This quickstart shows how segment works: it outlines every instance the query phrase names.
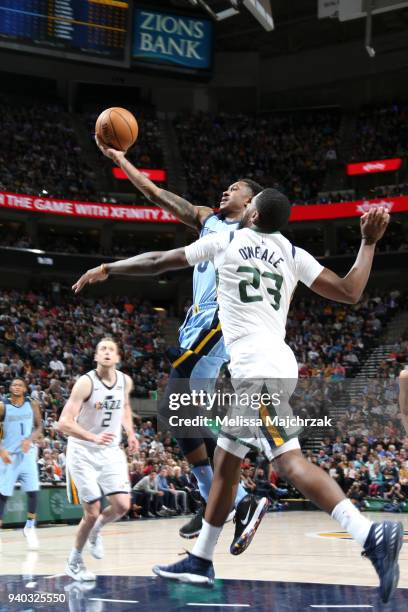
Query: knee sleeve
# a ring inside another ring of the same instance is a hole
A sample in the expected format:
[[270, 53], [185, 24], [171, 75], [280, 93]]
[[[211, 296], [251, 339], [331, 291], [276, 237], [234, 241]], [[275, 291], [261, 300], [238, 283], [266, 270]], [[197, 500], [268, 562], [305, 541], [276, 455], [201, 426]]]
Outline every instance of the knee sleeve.
[[29, 514], [36, 514], [38, 505], [38, 491], [29, 491], [31, 492], [27, 492], [28, 501], [28, 505], [27, 509]]

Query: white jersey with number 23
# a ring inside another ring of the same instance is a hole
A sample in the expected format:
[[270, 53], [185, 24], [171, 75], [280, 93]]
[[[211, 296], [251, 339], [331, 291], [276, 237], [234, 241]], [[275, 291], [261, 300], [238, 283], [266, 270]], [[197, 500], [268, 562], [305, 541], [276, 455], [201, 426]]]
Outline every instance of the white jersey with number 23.
[[284, 340], [286, 332], [286, 321], [292, 295], [299, 280], [309, 287], [323, 270], [323, 266], [308, 252], [291, 244], [280, 232], [264, 233], [255, 228], [247, 228], [236, 231], [220, 233], [203, 237], [185, 248], [186, 257], [189, 264], [194, 265], [204, 261], [213, 261], [217, 276], [217, 297], [219, 305], [219, 316], [226, 345], [228, 346], [237, 340], [249, 335], [262, 333], [277, 336]]

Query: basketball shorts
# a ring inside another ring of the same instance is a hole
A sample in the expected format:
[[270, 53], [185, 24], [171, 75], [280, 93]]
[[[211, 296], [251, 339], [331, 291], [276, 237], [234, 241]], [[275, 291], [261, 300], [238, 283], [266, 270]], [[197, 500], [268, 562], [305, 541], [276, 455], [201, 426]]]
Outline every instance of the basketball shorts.
[[39, 477], [37, 459], [37, 448], [32, 446], [26, 454], [21, 452], [11, 454], [12, 464], [6, 464], [0, 459], [0, 494], [7, 497], [11, 496], [17, 482], [21, 483], [21, 489], [25, 492], [38, 491], [40, 487], [39, 482]]
[[[223, 427], [216, 444], [233, 455], [243, 458], [251, 450], [261, 452], [271, 461], [283, 453], [300, 448], [298, 437], [301, 428], [289, 423], [293, 415], [289, 401], [296, 387], [298, 376], [298, 367], [295, 356], [289, 346], [278, 336], [268, 336], [264, 334], [254, 334], [235, 341], [228, 347], [231, 359], [229, 366], [233, 388], [239, 399], [229, 412], [231, 419], [227, 427]], [[250, 425], [243, 425], [239, 418], [245, 417], [250, 421]]]
[[69, 502], [75, 504], [84, 503], [92, 503], [99, 500], [105, 496], [130, 492], [130, 486], [128, 468], [126, 457], [122, 449], [117, 446], [107, 447], [103, 445], [99, 448], [89, 447], [83, 444], [73, 443], [70, 438], [67, 446], [66, 469], [67, 493]]

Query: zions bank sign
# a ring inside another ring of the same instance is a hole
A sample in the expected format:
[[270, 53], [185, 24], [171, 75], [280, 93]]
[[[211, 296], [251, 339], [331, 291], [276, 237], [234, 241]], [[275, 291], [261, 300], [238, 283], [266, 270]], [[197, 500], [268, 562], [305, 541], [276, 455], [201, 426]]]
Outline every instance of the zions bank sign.
[[211, 65], [212, 52], [213, 24], [205, 19], [198, 19], [169, 13], [165, 13], [143, 9], [136, 9], [134, 17], [133, 58], [152, 60], [161, 63], [166, 63], [194, 69], [209, 69]]

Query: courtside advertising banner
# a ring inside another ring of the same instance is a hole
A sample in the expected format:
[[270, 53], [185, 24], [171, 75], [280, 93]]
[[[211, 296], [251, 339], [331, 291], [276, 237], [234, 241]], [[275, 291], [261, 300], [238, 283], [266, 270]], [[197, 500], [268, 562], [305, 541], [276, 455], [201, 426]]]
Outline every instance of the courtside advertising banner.
[[[83, 217], [116, 221], [150, 222], [157, 223], [176, 223], [180, 222], [173, 215], [155, 206], [123, 206], [116, 204], [85, 202], [48, 198], [5, 192], [0, 192], [0, 208], [59, 215], [64, 215], [70, 217]], [[372, 208], [381, 207], [386, 208], [389, 213], [395, 213], [408, 212], [408, 196], [395, 196], [397, 197], [329, 204], [303, 205], [294, 205], [292, 209], [290, 221], [296, 222], [358, 217]]]
[[372, 174], [381, 172], [385, 172], [396, 171], [400, 169], [402, 164], [402, 158], [391, 158], [389, 159], [377, 160], [355, 163], [347, 164], [346, 169], [347, 175], [351, 176], [353, 175]]
[[139, 8], [135, 10], [134, 19], [132, 54], [133, 58], [152, 62], [170, 64], [186, 68], [207, 70], [211, 68], [213, 36], [213, 25], [208, 19], [199, 19], [188, 16]]

